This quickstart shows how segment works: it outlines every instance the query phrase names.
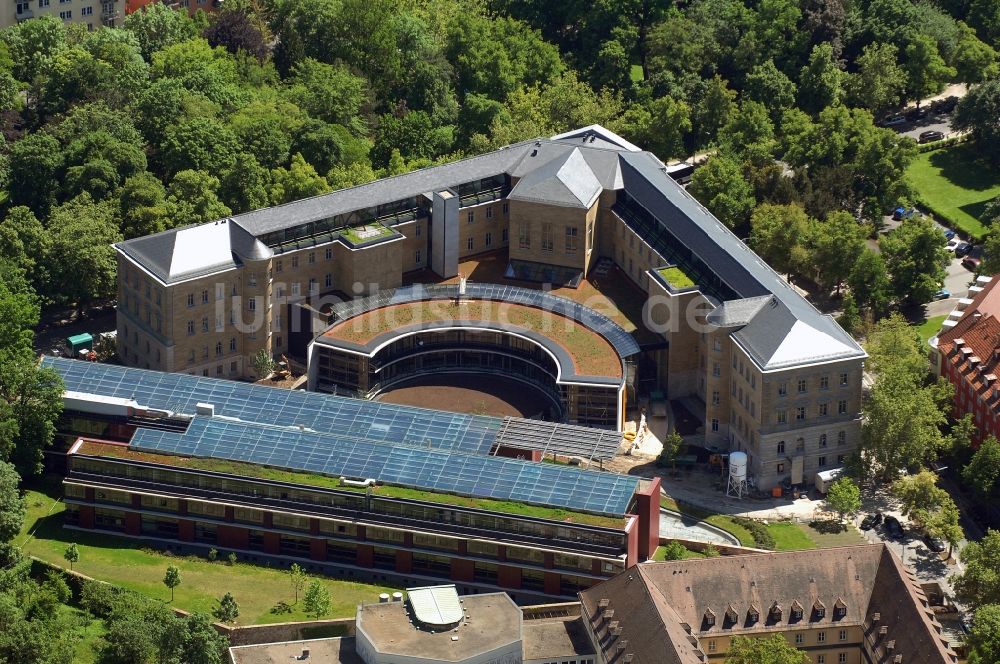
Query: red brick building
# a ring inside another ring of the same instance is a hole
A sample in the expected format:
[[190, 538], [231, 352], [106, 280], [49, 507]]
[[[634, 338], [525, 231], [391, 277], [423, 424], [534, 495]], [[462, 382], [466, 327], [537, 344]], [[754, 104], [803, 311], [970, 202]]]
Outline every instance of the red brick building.
[[977, 442], [988, 435], [1000, 437], [1000, 383], [996, 380], [1000, 373], [1000, 289], [996, 288], [999, 279], [981, 277], [970, 289], [968, 297], [960, 300], [958, 307], [945, 322], [941, 331], [930, 344], [937, 349], [932, 352], [932, 362], [939, 374], [951, 382], [955, 388], [953, 415], [960, 417], [971, 412], [978, 434]]

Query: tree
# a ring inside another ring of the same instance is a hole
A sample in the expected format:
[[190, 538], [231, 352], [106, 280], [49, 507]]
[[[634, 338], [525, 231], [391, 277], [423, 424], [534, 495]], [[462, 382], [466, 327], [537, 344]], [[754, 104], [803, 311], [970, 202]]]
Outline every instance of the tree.
[[977, 436], [977, 429], [973, 421], [973, 417], [971, 413], [966, 413], [953, 424], [950, 437], [950, 454], [956, 462], [960, 462], [964, 464], [969, 458], [970, 453], [974, 440]]
[[855, 481], [847, 477], [838, 479], [829, 486], [826, 501], [829, 507], [838, 513], [841, 521], [847, 516], [858, 512], [861, 508], [861, 497], [860, 490]]
[[755, 203], [751, 185], [746, 181], [738, 164], [730, 158], [717, 154], [711, 158], [701, 167], [695, 171], [688, 189], [691, 194], [726, 225], [732, 228], [746, 220]]
[[260, 29], [250, 17], [243, 11], [232, 9], [226, 9], [215, 15], [214, 19], [202, 34], [208, 41], [211, 46], [221, 46], [234, 55], [243, 50], [259, 60], [263, 60], [267, 53], [268, 49], [265, 38]]
[[937, 226], [928, 218], [911, 218], [882, 238], [880, 244], [889, 276], [890, 290], [900, 302], [922, 304], [930, 301], [946, 276], [945, 269], [949, 262], [949, 255], [945, 247], [945, 239]]
[[858, 223], [850, 213], [841, 211], [830, 214], [825, 221], [814, 220], [809, 226], [808, 241], [810, 258], [809, 262], [817, 274], [817, 281], [827, 289], [835, 288], [839, 294], [842, 283], [848, 278], [853, 267], [866, 247], [866, 236], [865, 227]]
[[970, 131], [972, 139], [976, 142], [980, 154], [988, 155], [995, 164], [1000, 162], [1000, 79], [995, 79], [977, 86], [973, 86], [959, 103], [953, 116], [952, 129], [959, 131]]
[[123, 28], [136, 35], [144, 58], [150, 60], [153, 53], [174, 44], [180, 43], [194, 36], [198, 26], [190, 19], [186, 10], [173, 8], [161, 3], [152, 3], [125, 17]]
[[330, 188], [324, 177], [318, 174], [312, 165], [308, 164], [300, 153], [292, 157], [291, 163], [287, 169], [281, 168], [273, 170], [271, 174], [272, 184], [270, 190], [271, 202], [276, 205], [319, 195], [328, 192]]
[[768, 108], [772, 120], [775, 124], [779, 123], [785, 110], [794, 107], [796, 98], [796, 87], [794, 82], [778, 69], [773, 60], [768, 61], [753, 68], [747, 77], [743, 92], [752, 100], [760, 103]]
[[720, 128], [728, 122], [735, 108], [736, 91], [730, 89], [726, 81], [717, 75], [703, 83], [700, 99], [693, 104], [691, 116], [697, 146], [704, 147], [713, 143]]
[[47, 258], [50, 248], [50, 235], [29, 207], [18, 206], [10, 209], [0, 225], [0, 259], [6, 259], [22, 270], [28, 275], [36, 292], [40, 292], [45, 287], [49, 268]]
[[270, 353], [265, 349], [261, 349], [252, 357], [251, 362], [258, 379], [266, 378], [274, 370], [274, 361]]
[[164, 131], [164, 135], [160, 148], [160, 160], [166, 174], [173, 175], [186, 170], [201, 170], [207, 173], [221, 173], [233, 165], [240, 146], [239, 141], [230, 129], [218, 121], [207, 117], [196, 117], [171, 124]]
[[293, 67], [288, 85], [287, 98], [308, 113], [310, 117], [328, 122], [342, 125], [362, 133], [364, 126], [360, 118], [360, 111], [367, 95], [365, 80], [352, 74], [346, 66], [327, 64], [307, 57]]
[[965, 566], [964, 572], [952, 578], [957, 600], [973, 611], [990, 604], [1000, 604], [1000, 531], [990, 529], [980, 541], [970, 541], [962, 550], [960, 556]]
[[966, 643], [968, 650], [968, 664], [989, 664], [1000, 661], [1000, 604], [989, 604], [981, 607], [976, 611], [970, 631], [966, 638]]
[[637, 104], [627, 109], [617, 121], [612, 125], [614, 129], [653, 152], [663, 160], [685, 156], [688, 151], [685, 146], [685, 139], [692, 129], [691, 112], [688, 105], [669, 96], [664, 96], [642, 104]]
[[51, 295], [76, 303], [81, 312], [85, 310], [85, 305], [93, 299], [112, 298], [115, 292], [117, 264], [113, 244], [122, 241], [112, 203], [108, 201], [96, 203], [85, 193], [75, 199], [53, 209], [49, 224], [51, 236], [51, 264], [53, 287]]
[[213, 616], [218, 620], [225, 623], [233, 623], [239, 616], [239, 608], [237, 603], [232, 594], [227, 592], [218, 600], [218, 606], [213, 609]]
[[181, 583], [181, 578], [180, 571], [176, 566], [170, 565], [167, 568], [163, 581], [164, 585], [171, 590], [171, 603], [174, 599], [174, 591]]
[[948, 66], [938, 52], [937, 45], [933, 39], [924, 35], [917, 35], [905, 50], [904, 66], [907, 76], [907, 82], [906, 91], [909, 98], [915, 100], [919, 106], [920, 99], [939, 92], [945, 81], [953, 79], [957, 74], [955, 68]]
[[687, 557], [688, 553], [685, 547], [681, 543], [676, 540], [671, 540], [664, 548], [664, 560], [669, 561], [683, 560]]
[[851, 293], [847, 293], [842, 300], [842, 314], [836, 319], [843, 329], [850, 334], [857, 335], [861, 327], [862, 319], [854, 297]]
[[756, 164], [771, 163], [777, 144], [774, 138], [774, 128], [766, 106], [756, 101], [748, 100], [743, 102], [737, 112], [733, 113], [729, 121], [719, 132], [719, 142], [729, 153], [736, 156], [742, 161]]
[[757, 207], [751, 216], [750, 246], [758, 253], [776, 270], [789, 275], [807, 266], [807, 253], [804, 245], [811, 220], [799, 205], [782, 205], [764, 204]]
[[[39, 367], [30, 347], [19, 350], [13, 347], [0, 348], [0, 461], [10, 461], [15, 465], [19, 474], [23, 476], [35, 475], [41, 472], [43, 450], [51, 444], [55, 431], [54, 423], [62, 411], [63, 382], [53, 369]], [[0, 294], [0, 313], [4, 313], [3, 298]], [[0, 323], [0, 333], [3, 327]]]
[[75, 563], [79, 561], [80, 555], [77, 544], [74, 542], [69, 545], [64, 552], [63, 556], [65, 560], [71, 564], [71, 571]]
[[49, 134], [41, 132], [35, 132], [14, 143], [10, 150], [10, 171], [9, 200], [12, 205], [24, 205], [40, 216], [46, 216], [55, 199], [56, 186], [39, 186], [39, 183], [54, 183], [58, 181], [63, 167], [63, 153], [59, 142]]
[[861, 252], [851, 268], [847, 278], [847, 282], [854, 299], [860, 307], [876, 315], [882, 312], [888, 301], [889, 283], [884, 261], [881, 255], [865, 247]]
[[940, 538], [949, 544], [948, 558], [952, 556], [954, 549], [965, 537], [964, 531], [960, 524], [961, 516], [959, 509], [949, 495], [942, 503], [939, 509], [931, 515], [929, 522], [925, 525], [926, 531], [929, 535]]
[[299, 592], [302, 590], [306, 582], [306, 576], [304, 570], [297, 564], [293, 563], [289, 570], [290, 579], [295, 595], [295, 604], [297, 604]]
[[686, 448], [686, 444], [680, 434], [676, 431], [672, 431], [663, 439], [663, 448], [658, 458], [658, 464], [665, 465], [669, 464], [676, 470], [676, 459], [683, 454]]
[[898, 106], [902, 99], [907, 82], [907, 75], [898, 62], [898, 48], [892, 43], [874, 43], [866, 46], [856, 62], [858, 72], [851, 75], [848, 80], [849, 100], [868, 109], [877, 117]]
[[972, 84], [989, 80], [998, 77], [998, 54], [993, 48], [979, 39], [973, 29], [960, 21], [958, 25], [961, 35], [949, 62], [956, 68], [958, 80]]
[[19, 492], [19, 486], [20, 478], [14, 466], [0, 460], [0, 544], [9, 542], [20, 532], [26, 513], [25, 503]]
[[778, 634], [768, 637], [737, 637], [733, 639], [725, 660], [726, 664], [807, 664], [811, 661], [805, 653], [793, 647], [783, 635]]
[[828, 107], [838, 104], [843, 96], [842, 82], [845, 74], [838, 66], [834, 59], [832, 46], [827, 43], [816, 45], [811, 52], [808, 63], [801, 71], [798, 94], [799, 98], [799, 105], [802, 109], [815, 114]]
[[989, 436], [982, 442], [969, 462], [962, 470], [961, 475], [964, 484], [969, 488], [982, 500], [988, 500], [993, 494], [997, 487], [997, 481], [1000, 477], [1000, 444], [993, 436]]
[[267, 169], [260, 165], [253, 155], [246, 153], [241, 153], [237, 156], [233, 167], [222, 176], [219, 191], [219, 196], [224, 204], [228, 206], [235, 214], [268, 207], [271, 203], [269, 188], [271, 184], [271, 174]]
[[127, 179], [119, 192], [118, 201], [121, 218], [121, 232], [125, 239], [145, 236], [166, 230], [170, 225], [165, 198], [166, 191], [159, 179], [146, 171]]
[[185, 170], [177, 173], [171, 181], [167, 189], [166, 203], [169, 221], [172, 227], [196, 223], [202, 223], [226, 217], [231, 214], [231, 210], [219, 200], [217, 194], [220, 184], [219, 179], [203, 171]]
[[304, 596], [304, 609], [306, 614], [317, 619], [329, 613], [331, 604], [330, 594], [327, 588], [319, 580], [312, 580], [309, 585]]
[[894, 493], [900, 501], [902, 513], [922, 528], [926, 528], [932, 523], [935, 514], [951, 499], [945, 490], [937, 486], [938, 476], [929, 470], [923, 470], [918, 473], [901, 478], [894, 483], [892, 488]]

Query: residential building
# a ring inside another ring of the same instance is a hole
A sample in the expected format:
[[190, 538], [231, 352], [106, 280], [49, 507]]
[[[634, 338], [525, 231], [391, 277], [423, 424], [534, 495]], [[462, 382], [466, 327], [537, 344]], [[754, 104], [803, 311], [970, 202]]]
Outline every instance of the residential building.
[[[302, 325], [304, 305], [314, 311], [330, 311], [346, 297], [390, 296], [401, 286], [420, 280], [455, 281], [462, 263], [489, 252], [506, 265], [495, 283], [569, 288], [606, 279], [631, 290], [630, 300], [645, 300], [634, 335], [641, 349], [624, 363], [614, 422], [587, 414], [589, 410], [611, 411], [604, 396], [583, 410], [566, 385], [549, 385], [560, 400], [558, 412], [566, 421], [621, 426], [620, 414], [646, 390], [664, 390], [669, 399], [684, 402], [701, 423], [706, 446], [748, 453], [750, 482], [763, 490], [781, 483], [810, 484], [815, 473], [837, 467], [859, 446], [863, 349], [829, 317], [820, 313], [671, 178], [657, 158], [596, 125], [547, 139], [521, 142], [498, 151], [263, 210], [119, 243], [118, 354], [130, 366], [227, 378], [252, 378], [251, 357], [260, 351], [306, 358], [308, 341], [326, 326]], [[327, 379], [328, 386], [372, 397], [383, 385], [361, 369], [341, 381]], [[405, 366], [417, 373], [424, 368], [407, 355]], [[538, 344], [525, 352], [544, 352]]]
[[976, 442], [987, 436], [1000, 436], [1000, 384], [996, 381], [1000, 371], [1000, 289], [995, 288], [1000, 281], [994, 277], [978, 277], [969, 290], [967, 297], [961, 299], [945, 321], [940, 332], [930, 340], [931, 349], [930, 354], [932, 366], [937, 374], [946, 378], [954, 386], [953, 413], [956, 418], [971, 414], [976, 428]]
[[600, 459], [615, 455], [621, 435], [602, 430], [540, 421], [455, 414], [317, 393], [57, 358], [42, 359], [65, 381], [64, 410], [57, 427], [62, 443], [49, 454], [49, 467], [64, 467], [65, 526], [115, 534], [169, 550], [205, 554], [212, 548], [235, 551], [243, 561], [288, 564], [347, 578], [417, 585], [450, 580], [467, 594], [504, 589], [519, 603], [575, 596], [576, 592], [651, 557], [659, 544], [659, 481], [540, 462], [536, 442], [567, 456], [588, 449]]
[[80, 23], [92, 30], [104, 25], [111, 27], [120, 26], [126, 14], [126, 0], [18, 0], [7, 5], [0, 13], [0, 29], [22, 21], [45, 16], [53, 16], [67, 23]]

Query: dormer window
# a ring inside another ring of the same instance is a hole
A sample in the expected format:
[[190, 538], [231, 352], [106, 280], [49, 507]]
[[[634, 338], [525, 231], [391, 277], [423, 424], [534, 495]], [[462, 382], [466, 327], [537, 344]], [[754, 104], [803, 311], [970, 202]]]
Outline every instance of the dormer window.
[[813, 607], [813, 620], [822, 620], [825, 616], [825, 605], [821, 602], [817, 600]]
[[769, 622], [774, 623], [781, 622], [783, 613], [782, 608], [776, 601], [771, 607], [768, 614]]
[[747, 624], [752, 625], [756, 624], [759, 620], [760, 616], [759, 609], [755, 606], [751, 606], [747, 613]]
[[703, 625], [705, 629], [711, 628], [715, 625], [716, 621], [716, 615], [710, 608], [705, 611], [703, 618]]
[[802, 620], [804, 613], [803, 607], [796, 601], [794, 601], [791, 606], [790, 620], [794, 622]]
[[838, 620], [842, 619], [846, 616], [847, 612], [847, 607], [841, 598], [838, 598], [835, 604], [833, 612], [833, 619]]
[[729, 628], [738, 623], [738, 613], [735, 608], [731, 603], [727, 608], [725, 615], [723, 627], [725, 628]]

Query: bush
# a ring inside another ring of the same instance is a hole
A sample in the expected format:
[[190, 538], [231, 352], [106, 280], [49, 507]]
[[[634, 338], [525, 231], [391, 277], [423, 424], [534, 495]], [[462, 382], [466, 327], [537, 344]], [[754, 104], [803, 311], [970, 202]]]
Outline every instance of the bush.
[[740, 517], [732, 517], [734, 522], [748, 530], [753, 537], [757, 548], [770, 550], [774, 550], [776, 545], [774, 538], [764, 525], [756, 521]]
[[82, 585], [80, 593], [80, 602], [83, 608], [96, 618], [103, 618], [109, 615], [123, 591], [111, 585], [95, 581], [85, 581]]
[[955, 136], [931, 143], [921, 144], [917, 145], [917, 153], [924, 153], [953, 146], [965, 142], [970, 139], [967, 133], [966, 135]]
[[212, 548], [208, 551], [207, 558], [211, 563], [217, 560], [218, 552], [215, 548]]

